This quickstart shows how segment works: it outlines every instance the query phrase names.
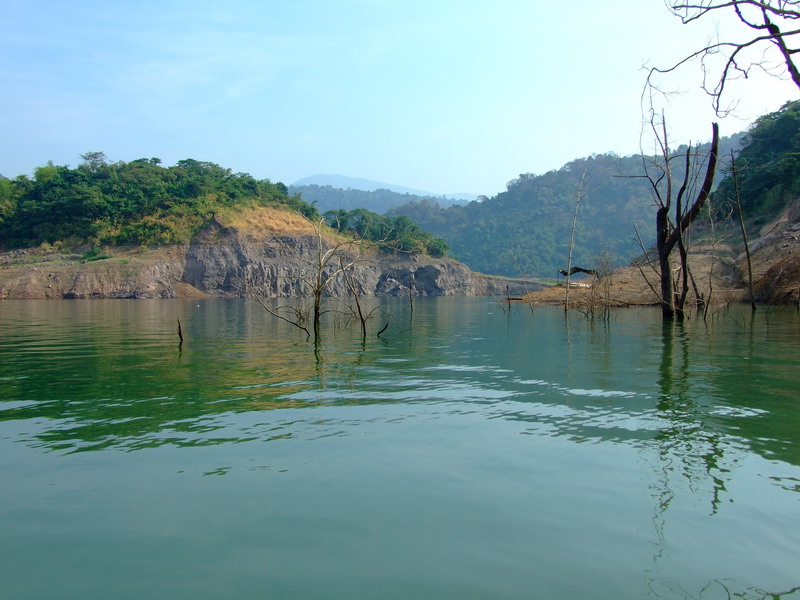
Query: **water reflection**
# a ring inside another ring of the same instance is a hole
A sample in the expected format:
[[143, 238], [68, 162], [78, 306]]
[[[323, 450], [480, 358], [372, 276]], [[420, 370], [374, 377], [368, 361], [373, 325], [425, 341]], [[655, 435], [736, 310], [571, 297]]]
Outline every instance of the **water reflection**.
[[778, 600], [790, 598], [797, 598], [800, 593], [800, 586], [778, 591], [769, 591], [753, 587], [747, 587], [734, 580], [725, 580], [715, 579], [705, 584], [695, 593], [686, 589], [677, 582], [668, 580], [656, 581], [649, 581], [648, 586], [653, 596], [657, 598], [677, 598], [683, 600], [716, 600], [722, 598], [748, 600]]
[[[13, 305], [3, 322], [0, 420], [31, 423], [31, 442], [58, 451], [239, 442], [230, 415], [257, 410], [297, 410], [317, 406], [411, 402], [487, 406], [487, 416], [527, 424], [521, 433], [563, 436], [577, 442], [612, 442], [656, 447], [671, 472], [708, 481], [712, 513], [717, 510], [726, 487], [724, 476], [750, 448], [766, 456], [800, 464], [795, 436], [797, 375], [792, 333], [776, 315], [765, 315], [763, 324], [749, 323], [743, 334], [736, 319], [706, 327], [700, 323], [663, 328], [651, 313], [615, 312], [611, 319], [594, 321], [545, 310], [497, 313], [489, 303], [463, 305], [419, 300], [413, 316], [406, 302], [384, 303], [374, 324], [391, 323], [384, 338], [362, 337], [335, 322], [317, 345], [307, 343], [289, 327], [271, 320], [257, 304], [238, 301], [78, 303]], [[760, 344], [764, 339], [790, 348], [778, 354]], [[174, 324], [180, 319], [186, 341], [179, 345]]]
[[[367, 338], [333, 320], [317, 346], [244, 301], [49, 303], [0, 304], [0, 442], [4, 450], [3, 474], [20, 483], [3, 507], [4, 524], [22, 523], [12, 542], [23, 548], [44, 516], [89, 530], [108, 506], [110, 522], [141, 503], [117, 491], [153, 485], [152, 515], [166, 515], [150, 527], [154, 541], [140, 537], [148, 520], [133, 520], [117, 539], [153, 550], [164, 542], [157, 532], [194, 510], [186, 531], [208, 530], [209, 565], [217, 564], [220, 538], [226, 538], [225, 554], [240, 557], [267, 580], [263, 565], [276, 565], [295, 586], [305, 575], [296, 565], [328, 564], [333, 572], [344, 573], [353, 560], [342, 548], [369, 555], [355, 569], [407, 582], [411, 572], [417, 588], [398, 587], [394, 597], [434, 597], [430, 581], [448, 596], [471, 597], [468, 582], [482, 584], [483, 597], [520, 598], [520, 590], [541, 589], [543, 598], [564, 596], [566, 579], [587, 591], [602, 589], [614, 598], [783, 598], [798, 594], [793, 568], [798, 546], [787, 524], [796, 511], [800, 479], [798, 449], [798, 316], [777, 310], [748, 321], [737, 315], [663, 329], [657, 311], [614, 311], [602, 322], [541, 308], [514, 307], [505, 314], [487, 300], [419, 298], [411, 316], [407, 300], [382, 304]], [[44, 492], [62, 470], [70, 475], [64, 494]], [[54, 528], [55, 544], [30, 542], [37, 552], [67, 547]], [[86, 488], [98, 495], [88, 507], [70, 502]], [[179, 346], [174, 324], [181, 320], [185, 343]], [[388, 321], [391, 326], [380, 339], [374, 333]], [[165, 496], [175, 510], [163, 510]]]
[[725, 490], [725, 473], [729, 473], [737, 461], [735, 454], [743, 454], [743, 448], [737, 448], [728, 435], [716, 429], [709, 420], [710, 407], [702, 404], [701, 397], [692, 393], [690, 382], [690, 366], [694, 361], [690, 355], [689, 334], [682, 323], [665, 323], [662, 328], [662, 357], [659, 371], [658, 384], [659, 390], [657, 407], [666, 424], [655, 436], [663, 471], [662, 484], [659, 505], [662, 510], [667, 510], [672, 494], [668, 480], [675, 474], [692, 482], [697, 490], [705, 483], [710, 489], [711, 514], [715, 514], [719, 507], [721, 495]]
[[[676, 546], [669, 539], [669, 531], [675, 520], [667, 515], [677, 499], [685, 500], [688, 488], [694, 498], [705, 499], [709, 504], [708, 513], [711, 518], [721, 513], [724, 502], [733, 502], [733, 495], [728, 493], [728, 486], [737, 478], [736, 469], [745, 462], [752, 441], [741, 436], [742, 428], [720, 426], [720, 415], [737, 419], [765, 415], [768, 411], [736, 405], [747, 395], [739, 394], [725, 394], [726, 388], [719, 382], [727, 382], [739, 368], [739, 359], [734, 369], [716, 359], [716, 330], [697, 324], [689, 330], [684, 323], [662, 324], [661, 337], [661, 357], [658, 374], [657, 410], [664, 423], [654, 438], [656, 452], [644, 454], [643, 459], [649, 462], [657, 459], [657, 463], [651, 465], [654, 478], [650, 487], [654, 500], [653, 524], [656, 542], [652, 567], [646, 571], [647, 586], [655, 597], [698, 599], [726, 597], [731, 598], [759, 599], [796, 597], [800, 587], [792, 587], [778, 592], [745, 585], [737, 579], [715, 579], [699, 586], [696, 591], [662, 574], [671, 570], [662, 566]], [[751, 366], [756, 355], [754, 341], [755, 323], [753, 319], [745, 336], [747, 353], [739, 358]], [[736, 376], [739, 385], [749, 377]]]

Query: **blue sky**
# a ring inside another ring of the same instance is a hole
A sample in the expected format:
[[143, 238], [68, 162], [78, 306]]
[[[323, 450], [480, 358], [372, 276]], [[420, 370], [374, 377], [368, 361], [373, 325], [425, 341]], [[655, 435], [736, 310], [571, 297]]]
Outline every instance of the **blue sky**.
[[[86, 151], [103, 151], [113, 161], [158, 156], [166, 166], [185, 158], [212, 161], [230, 169], [289, 184], [311, 174], [327, 173], [372, 179], [443, 194], [461, 192], [494, 195], [519, 173], [542, 173], [594, 152], [638, 153], [642, 128], [641, 92], [645, 77], [642, 65], [668, 65], [705, 43], [718, 27], [710, 22], [683, 27], [658, 0], [574, 0], [568, 4], [541, 0], [217, 0], [113, 2], [88, 0], [3, 0], [0, 4], [0, 63], [3, 83], [0, 94], [0, 173], [8, 177], [29, 173], [48, 161], [75, 166]], [[700, 71], [691, 65], [665, 82], [666, 87], [684, 92], [670, 99], [665, 109], [674, 140], [679, 143], [708, 139], [712, 117], [709, 100], [698, 93]], [[737, 115], [720, 121], [723, 136], [743, 130], [754, 118], [798, 96], [796, 87], [761, 77], [736, 88]]]

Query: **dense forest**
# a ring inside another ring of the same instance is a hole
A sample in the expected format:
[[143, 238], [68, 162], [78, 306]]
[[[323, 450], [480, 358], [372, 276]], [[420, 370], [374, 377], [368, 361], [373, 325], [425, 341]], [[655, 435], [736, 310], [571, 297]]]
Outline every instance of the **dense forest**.
[[[745, 135], [742, 149], [735, 161], [740, 197], [744, 216], [758, 226], [781, 211], [787, 202], [796, 199], [800, 193], [800, 101], [786, 103], [779, 111], [762, 116], [757, 120]], [[728, 176], [720, 184], [714, 196], [714, 201], [720, 211], [726, 214], [735, 213], [736, 195], [733, 177]]]
[[83, 161], [76, 169], [50, 164], [37, 168], [32, 179], [25, 176], [0, 181], [0, 238], [3, 247], [24, 247], [43, 243], [86, 241], [94, 245], [152, 245], [184, 243], [219, 210], [230, 207], [258, 204], [287, 206], [313, 218], [316, 214], [313, 208], [296, 198], [289, 196], [285, 184], [255, 179], [246, 173], [234, 173], [213, 163], [187, 159], [171, 167], [162, 167], [158, 158], [109, 163], [101, 152], [82, 154]]
[[[574, 242], [573, 264], [592, 269], [605, 260], [612, 266], [620, 265], [642, 252], [636, 233], [646, 247], [653, 243], [655, 213], [650, 185], [644, 177], [646, 160], [639, 156], [620, 157], [614, 154], [602, 154], [574, 160], [560, 168], [541, 175], [523, 174], [508, 183], [506, 191], [483, 201], [445, 208], [426, 200], [407, 204], [390, 210], [388, 214], [408, 216], [425, 230], [442, 237], [448, 244], [454, 256], [476, 271], [509, 276], [553, 276], [566, 266], [576, 201], [580, 198]], [[741, 135], [724, 139], [723, 146], [725, 153], [739, 146]], [[684, 146], [675, 149], [675, 157], [685, 154]], [[700, 145], [698, 153], [708, 152], [708, 145]], [[680, 166], [675, 165], [676, 173], [680, 177]]]
[[[76, 168], [48, 164], [36, 169], [33, 178], [20, 176], [13, 180], [0, 177], [0, 248], [32, 247], [43, 243], [83, 244], [94, 247], [106, 245], [156, 245], [185, 243], [218, 212], [230, 209], [258, 206], [278, 206], [296, 211], [313, 220], [321, 218], [315, 207], [290, 194], [285, 184], [256, 179], [245, 173], [235, 173], [216, 164], [192, 159], [181, 160], [175, 166], [162, 167], [158, 158], [109, 163], [100, 151], [82, 155], [83, 162]], [[380, 237], [383, 247], [405, 251], [428, 251], [443, 255], [447, 244], [423, 232], [407, 218], [371, 216], [365, 212], [362, 216], [365, 222], [381, 224], [380, 232], [375, 226], [362, 231], [350, 226], [356, 217], [334, 224], [340, 231]]]

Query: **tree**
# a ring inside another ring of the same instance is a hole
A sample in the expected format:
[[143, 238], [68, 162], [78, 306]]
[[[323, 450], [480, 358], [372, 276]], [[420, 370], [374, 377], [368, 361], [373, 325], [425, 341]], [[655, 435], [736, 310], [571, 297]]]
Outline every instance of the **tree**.
[[727, 112], [722, 103], [727, 84], [734, 79], [748, 78], [754, 70], [762, 70], [773, 76], [789, 78], [800, 90], [800, 71], [795, 63], [795, 56], [800, 53], [800, 0], [698, 0], [693, 2], [685, 0], [667, 0], [668, 10], [686, 24], [702, 19], [708, 20], [718, 15], [733, 15], [752, 32], [739, 40], [719, 39], [692, 53], [669, 68], [652, 68], [647, 79], [648, 86], [654, 86], [654, 77], [658, 74], [669, 73], [690, 62], [700, 60], [703, 74], [702, 88], [711, 96], [715, 112], [720, 116]]
[[4, 177], [0, 176], [0, 227], [8, 219], [12, 217], [16, 209], [16, 199], [14, 191], [14, 187], [11, 181]]
[[338, 231], [355, 236], [362, 240], [374, 243], [376, 247], [385, 252], [418, 253], [424, 253], [434, 256], [445, 256], [448, 249], [446, 242], [423, 231], [408, 217], [404, 215], [393, 216], [380, 215], [363, 208], [358, 208], [351, 211], [341, 209], [327, 211], [323, 216], [325, 223]]
[[107, 158], [104, 152], [99, 151], [89, 152], [79, 155], [83, 162], [81, 166], [85, 166], [90, 172], [95, 173], [103, 166], [107, 165]]
[[564, 310], [567, 311], [569, 307], [569, 292], [571, 284], [570, 278], [573, 273], [572, 261], [575, 231], [577, 224], [578, 212], [580, 203], [584, 196], [584, 184], [586, 176], [586, 172], [584, 169], [575, 197], [575, 209], [572, 222], [572, 227], [571, 231], [566, 276], [565, 303]]
[[[661, 124], [651, 123], [659, 149], [660, 156], [650, 162], [643, 156], [644, 169], [657, 205], [656, 220], [656, 244], [662, 313], [663, 319], [683, 318], [689, 283], [688, 257], [685, 241], [685, 233], [699, 214], [707, 199], [712, 187], [715, 173], [719, 143], [719, 132], [717, 123], [712, 123], [712, 144], [707, 158], [705, 175], [693, 201], [689, 202], [686, 198], [694, 188], [698, 157], [694, 156], [692, 146], [688, 146], [683, 156], [674, 155], [670, 152], [665, 121], [662, 116]], [[677, 246], [680, 258], [679, 281], [681, 285], [680, 293], [676, 293], [676, 283], [673, 278], [672, 253]], [[676, 192], [675, 177], [672, 161], [677, 158], [683, 158], [684, 162], [681, 183]], [[670, 214], [674, 208], [674, 221]]]
[[325, 234], [325, 222], [323, 218], [318, 222], [309, 221], [314, 230], [313, 249], [308, 257], [298, 252], [297, 259], [305, 265], [295, 278], [301, 287], [308, 291], [313, 301], [310, 317], [312, 333], [306, 326], [308, 311], [289, 307], [294, 317], [286, 317], [279, 311], [287, 307], [272, 307], [257, 294], [247, 277], [242, 279], [247, 295], [255, 299], [270, 314], [291, 324], [304, 331], [309, 339], [313, 333], [315, 345], [320, 343], [320, 325], [323, 312], [323, 300], [335, 282], [340, 278], [344, 278], [346, 285], [355, 297], [363, 333], [365, 318], [358, 302], [358, 291], [351, 272], [356, 265], [370, 260], [362, 252], [362, 240], [358, 238], [345, 238], [339, 237], [329, 241], [330, 235]]

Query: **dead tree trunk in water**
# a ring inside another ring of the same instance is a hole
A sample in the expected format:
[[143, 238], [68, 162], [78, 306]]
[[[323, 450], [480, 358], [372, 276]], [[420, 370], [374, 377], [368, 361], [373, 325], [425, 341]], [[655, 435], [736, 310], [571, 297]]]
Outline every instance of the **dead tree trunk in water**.
[[569, 248], [568, 255], [567, 275], [565, 297], [565, 311], [567, 311], [569, 307], [569, 294], [571, 282], [570, 278], [573, 272], [572, 265], [572, 258], [574, 243], [574, 238], [577, 222], [579, 206], [580, 202], [584, 195], [583, 190], [586, 173], [585, 169], [582, 174], [576, 194], [575, 208], [572, 225]]
[[[297, 259], [306, 265], [296, 277], [304, 289], [309, 290], [313, 301], [310, 317], [312, 321], [310, 331], [306, 326], [308, 314], [306, 310], [297, 310], [290, 307], [277, 307], [289, 309], [290, 313], [294, 313], [294, 318], [284, 316], [256, 294], [247, 278], [242, 279], [247, 295], [253, 297], [266, 311], [304, 331], [309, 339], [313, 333], [315, 344], [320, 342], [320, 325], [324, 300], [337, 278], [346, 277], [348, 273], [357, 263], [366, 262], [367, 258], [361, 255], [361, 239], [334, 239], [329, 241], [326, 237], [324, 229], [324, 219], [317, 222], [308, 221], [314, 230], [313, 245], [309, 258], [298, 253]], [[357, 290], [353, 290], [354, 295], [358, 304]], [[362, 332], [365, 327], [362, 322]]]
[[[648, 175], [658, 206], [656, 217], [656, 247], [658, 259], [662, 316], [665, 320], [680, 319], [684, 317], [684, 306], [688, 281], [687, 253], [684, 244], [684, 234], [699, 214], [710, 193], [715, 173], [719, 141], [718, 124], [712, 123], [712, 141], [703, 182], [693, 202], [684, 204], [683, 198], [689, 186], [692, 147], [687, 148], [686, 161], [686, 171], [683, 182], [676, 198], [676, 208], [675, 223], [673, 224], [669, 215], [672, 205], [672, 172], [670, 166], [670, 153], [667, 140], [665, 124], [662, 119], [662, 130], [659, 137], [663, 163], [661, 176], [655, 179]], [[670, 255], [677, 244], [680, 248], [683, 283], [681, 296], [676, 296]], [[658, 185], [663, 181], [663, 186]]]
[[361, 304], [357, 285], [352, 273], [352, 264], [349, 268], [344, 265], [344, 260], [340, 258], [340, 267], [348, 287], [352, 293], [356, 310], [356, 314], [359, 320], [362, 337], [362, 340], [366, 340], [366, 322], [370, 315], [364, 315]]
[[742, 209], [735, 160], [732, 150], [731, 152], [731, 169], [734, 185], [738, 217], [743, 240], [746, 257], [748, 272], [748, 281], [751, 305], [752, 312], [756, 312], [756, 306], [753, 282], [752, 265], [748, 238], [745, 225]]

